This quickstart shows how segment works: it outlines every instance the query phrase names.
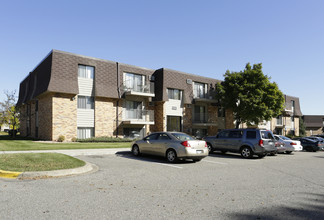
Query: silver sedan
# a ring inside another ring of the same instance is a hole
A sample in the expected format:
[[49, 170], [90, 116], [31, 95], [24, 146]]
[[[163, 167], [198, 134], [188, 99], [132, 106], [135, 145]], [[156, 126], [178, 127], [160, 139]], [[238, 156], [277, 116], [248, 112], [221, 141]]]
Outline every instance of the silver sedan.
[[179, 159], [191, 159], [194, 161], [199, 161], [208, 155], [208, 150], [206, 142], [202, 140], [197, 140], [190, 136], [184, 133], [178, 132], [157, 132], [149, 135], [141, 140], [135, 141], [132, 145], [132, 151], [133, 155], [137, 156], [141, 154], [147, 154], [161, 156], [166, 158], [169, 162], [175, 162]]

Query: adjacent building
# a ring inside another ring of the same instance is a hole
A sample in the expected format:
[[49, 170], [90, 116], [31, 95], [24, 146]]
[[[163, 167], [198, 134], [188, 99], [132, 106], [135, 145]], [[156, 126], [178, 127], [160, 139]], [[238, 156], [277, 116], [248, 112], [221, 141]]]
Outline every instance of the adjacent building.
[[233, 115], [231, 110], [222, 108], [214, 98], [215, 86], [219, 80], [181, 72], [164, 68], [156, 70], [134, 66], [106, 60], [83, 56], [56, 50], [52, 50], [44, 59], [20, 84], [19, 99], [17, 105], [20, 109], [21, 115], [20, 131], [22, 136], [27, 136], [47, 140], [57, 140], [61, 134], [68, 140], [75, 138], [84, 138], [106, 136], [131, 137], [131, 138], [142, 137], [151, 132], [158, 131], [181, 131], [199, 137], [216, 134], [220, 129], [233, 128]]
[[303, 117], [305, 129], [306, 131], [306, 136], [316, 135], [319, 134], [323, 134], [324, 132], [324, 115], [304, 115]]
[[299, 136], [299, 121], [302, 114], [300, 106], [299, 98], [297, 97], [290, 96], [286, 95], [284, 95], [285, 101], [285, 107], [281, 115], [269, 121], [265, 121], [259, 124], [258, 127], [264, 129], [271, 130], [274, 134], [283, 135]]

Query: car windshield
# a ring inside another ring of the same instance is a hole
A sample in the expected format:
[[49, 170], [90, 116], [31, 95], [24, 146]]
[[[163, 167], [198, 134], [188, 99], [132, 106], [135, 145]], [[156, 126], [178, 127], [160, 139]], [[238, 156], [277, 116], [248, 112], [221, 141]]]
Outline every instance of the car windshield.
[[170, 133], [179, 140], [183, 141], [190, 140], [196, 140], [194, 138], [186, 134], [182, 133]]

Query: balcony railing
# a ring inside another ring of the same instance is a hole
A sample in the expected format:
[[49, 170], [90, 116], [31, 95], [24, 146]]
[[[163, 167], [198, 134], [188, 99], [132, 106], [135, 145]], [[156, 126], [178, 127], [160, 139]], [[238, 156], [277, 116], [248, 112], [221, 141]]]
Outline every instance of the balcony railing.
[[126, 109], [125, 108], [124, 113], [123, 121], [126, 121], [130, 123], [131, 124], [139, 124], [154, 123], [154, 110], [146, 110], [130, 109]]
[[216, 98], [215, 100], [216, 92], [214, 90], [213, 91], [205, 92], [207, 93], [202, 93], [194, 92], [194, 97], [192, 97], [196, 100], [206, 101], [213, 102], [217, 102]]
[[193, 122], [196, 123], [207, 123], [208, 121], [208, 117], [207, 113], [194, 113]]
[[128, 94], [132, 95], [141, 93], [145, 94], [154, 95], [154, 83], [153, 83], [149, 82], [151, 83], [146, 83], [143, 85], [129, 85], [125, 84], [121, 86], [122, 90], [126, 92], [126, 94]]

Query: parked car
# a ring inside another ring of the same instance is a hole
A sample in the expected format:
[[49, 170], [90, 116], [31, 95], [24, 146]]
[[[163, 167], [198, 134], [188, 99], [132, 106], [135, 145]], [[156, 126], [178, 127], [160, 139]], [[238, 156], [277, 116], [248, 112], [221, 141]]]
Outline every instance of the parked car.
[[277, 149], [277, 153], [284, 153], [286, 150], [285, 144], [279, 140], [277, 140], [278, 139], [274, 136], [276, 140], [275, 144], [275, 145]]
[[319, 141], [319, 147], [320, 149], [318, 150], [324, 150], [324, 138], [320, 137], [312, 136], [308, 137], [307, 138], [317, 141]]
[[137, 156], [141, 154], [147, 154], [161, 156], [166, 158], [169, 162], [175, 162], [179, 159], [191, 159], [194, 161], [199, 161], [208, 155], [208, 150], [206, 142], [202, 140], [197, 140], [190, 136], [184, 133], [178, 132], [157, 132], [151, 134], [147, 136], [141, 140], [136, 141], [132, 144], [132, 148], [131, 148], [133, 155]]
[[253, 129], [228, 129], [220, 131], [216, 136], [209, 136], [204, 139], [207, 143], [208, 148], [210, 152], [216, 151], [220, 151], [225, 154], [227, 151], [232, 152], [240, 153], [243, 158], [251, 158], [255, 155], [257, 155], [261, 158], [268, 154], [276, 154], [277, 150], [275, 146], [275, 140], [271, 131], [267, 130]]
[[293, 139], [296, 140], [300, 141], [302, 146], [303, 146], [303, 149], [309, 152], [315, 152], [319, 150], [320, 149], [320, 145], [319, 141], [316, 141], [308, 138], [302, 137], [304, 138], [297, 138]]
[[290, 138], [280, 135], [274, 135], [275, 139], [280, 142], [283, 143], [285, 148], [286, 148], [284, 152], [287, 152], [285, 153], [289, 154], [293, 151], [299, 151], [303, 150], [303, 146], [301, 145], [300, 141], [295, 140], [291, 140]]

